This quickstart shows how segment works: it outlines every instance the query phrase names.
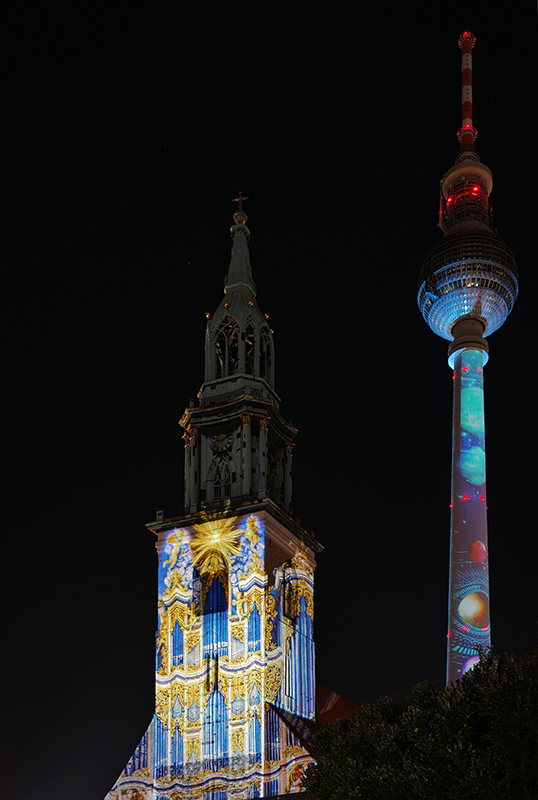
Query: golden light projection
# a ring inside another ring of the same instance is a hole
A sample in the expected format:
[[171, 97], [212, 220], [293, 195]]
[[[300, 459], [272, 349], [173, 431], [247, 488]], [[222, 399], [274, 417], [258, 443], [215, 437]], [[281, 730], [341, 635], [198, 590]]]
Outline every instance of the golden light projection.
[[201, 574], [213, 577], [224, 570], [229, 571], [232, 558], [240, 554], [240, 549], [238, 545], [238, 539], [240, 532], [235, 526], [235, 518], [227, 519], [213, 519], [201, 525], [193, 526], [198, 536], [192, 541], [191, 546], [193, 553], [193, 563], [198, 565]]
[[247, 520], [245, 535], [249, 542], [252, 547], [254, 547], [260, 539], [259, 530], [257, 522], [256, 517], [250, 516]]
[[266, 527], [268, 519], [275, 534], [284, 537], [276, 521], [257, 513], [236, 516], [205, 515], [196, 524], [159, 531], [158, 614], [155, 709], [152, 722], [106, 800], [202, 798], [275, 797], [300, 791], [300, 776], [312, 758], [287, 717], [313, 719], [315, 712], [315, 656], [313, 634], [313, 568], [297, 540], [284, 540], [282, 558], [269, 581], [265, 562], [266, 548], [272, 541]]
[[177, 561], [180, 551], [183, 538], [183, 533], [181, 530], [177, 530], [176, 532], [170, 535], [168, 541], [172, 546], [170, 557], [167, 561], [163, 562], [163, 567], [168, 566], [169, 564], [169, 569], [172, 569], [175, 565]]

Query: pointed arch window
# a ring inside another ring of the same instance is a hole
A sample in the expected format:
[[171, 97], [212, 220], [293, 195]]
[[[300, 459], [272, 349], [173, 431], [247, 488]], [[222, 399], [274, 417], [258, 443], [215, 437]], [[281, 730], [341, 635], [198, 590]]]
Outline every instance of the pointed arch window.
[[247, 320], [245, 332], [245, 370], [247, 374], [254, 375], [255, 353], [255, 328], [253, 319], [250, 315]]
[[221, 580], [227, 580], [227, 575], [220, 574], [213, 579], [206, 595], [203, 610], [203, 657], [212, 659], [219, 658], [228, 654], [228, 603], [225, 589]]
[[258, 610], [255, 604], [254, 604], [248, 620], [248, 652], [257, 652], [260, 648], [260, 618]]
[[268, 326], [263, 326], [260, 332], [259, 366], [259, 373], [260, 377], [264, 378], [271, 383], [273, 378], [272, 371], [273, 354], [272, 351], [272, 339]]
[[227, 315], [222, 322], [217, 332], [215, 345], [216, 361], [216, 377], [226, 377], [233, 374], [237, 371], [238, 361], [238, 351], [239, 329], [237, 322], [231, 317]]
[[231, 496], [232, 474], [230, 467], [229, 460], [227, 456], [224, 455], [214, 460], [214, 476], [213, 480], [214, 494], [214, 500], [221, 500]]
[[179, 666], [183, 664], [183, 632], [178, 621], [176, 619], [172, 634], [172, 666]]

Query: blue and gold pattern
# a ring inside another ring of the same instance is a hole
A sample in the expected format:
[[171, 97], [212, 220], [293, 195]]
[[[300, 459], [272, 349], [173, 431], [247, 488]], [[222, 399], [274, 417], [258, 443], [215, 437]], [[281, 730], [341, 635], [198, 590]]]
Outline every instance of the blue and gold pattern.
[[283, 719], [285, 714], [314, 718], [313, 568], [303, 552], [289, 541], [291, 557], [269, 576], [265, 570], [267, 537], [263, 515], [252, 514], [241, 517], [215, 517], [197, 525], [168, 530], [159, 543], [158, 598], [158, 627], [156, 645], [156, 698], [154, 719], [132, 758], [106, 800], [199, 798], [203, 800], [238, 800], [300, 791], [301, 772], [312, 759]]

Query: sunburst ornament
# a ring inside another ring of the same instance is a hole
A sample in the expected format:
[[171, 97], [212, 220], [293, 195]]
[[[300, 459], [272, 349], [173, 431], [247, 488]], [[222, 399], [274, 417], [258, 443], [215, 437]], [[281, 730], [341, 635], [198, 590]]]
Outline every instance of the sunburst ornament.
[[201, 525], [193, 526], [197, 534], [196, 538], [192, 541], [191, 546], [194, 558], [193, 563], [199, 565], [200, 574], [212, 577], [223, 571], [230, 571], [232, 558], [240, 554], [240, 548], [238, 544], [238, 536], [240, 532], [234, 525], [235, 518], [211, 520]]

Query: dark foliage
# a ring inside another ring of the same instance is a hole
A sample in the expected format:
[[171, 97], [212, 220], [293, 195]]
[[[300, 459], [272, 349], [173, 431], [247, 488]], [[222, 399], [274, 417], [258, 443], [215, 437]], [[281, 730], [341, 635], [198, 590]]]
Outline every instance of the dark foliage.
[[320, 800], [351, 800], [358, 797], [367, 800], [455, 800], [518, 800], [538, 798], [538, 646], [519, 664], [512, 655], [481, 654], [481, 662], [454, 685], [441, 690], [429, 683], [420, 683], [402, 705], [386, 697], [364, 707], [361, 713], [325, 726], [315, 737], [312, 751], [318, 764], [308, 769], [302, 785]]

